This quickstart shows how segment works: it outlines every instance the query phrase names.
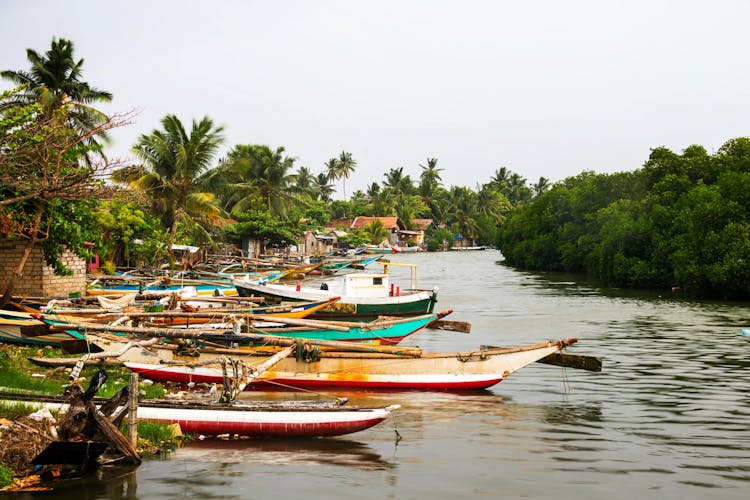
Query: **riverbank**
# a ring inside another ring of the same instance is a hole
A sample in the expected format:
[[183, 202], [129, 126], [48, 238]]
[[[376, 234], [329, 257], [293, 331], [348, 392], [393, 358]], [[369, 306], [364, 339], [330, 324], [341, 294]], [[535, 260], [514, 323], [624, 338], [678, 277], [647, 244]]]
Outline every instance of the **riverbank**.
[[[39, 411], [42, 406], [31, 403], [0, 402], [0, 491], [17, 491], [29, 488], [43, 488], [44, 481], [56, 478], [64, 471], [70, 472], [71, 468], [49, 468], [40, 470], [30, 464], [32, 459], [45, 449], [56, 437], [57, 413], [44, 410]], [[28, 362], [29, 357], [45, 357], [60, 354], [51, 348], [28, 347], [0, 344], [0, 389], [4, 391], [48, 395], [60, 395], [69, 382], [70, 368], [43, 368]], [[141, 456], [158, 455], [175, 449], [185, 439], [178, 426], [143, 421], [138, 423], [138, 440], [136, 448]], [[129, 382], [129, 370], [112, 366], [108, 371], [109, 380], [99, 391], [99, 396], [110, 397]], [[164, 387], [158, 384], [143, 385], [142, 394], [146, 397], [160, 397], [164, 395]], [[89, 367], [82, 371], [79, 382], [86, 383], [99, 368]]]

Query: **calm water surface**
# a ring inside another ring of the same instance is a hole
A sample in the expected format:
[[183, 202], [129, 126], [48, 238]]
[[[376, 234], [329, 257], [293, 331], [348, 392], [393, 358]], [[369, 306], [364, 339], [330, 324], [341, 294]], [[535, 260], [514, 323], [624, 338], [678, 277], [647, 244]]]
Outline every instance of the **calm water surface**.
[[[137, 469], [106, 469], [82, 482], [63, 483], [54, 493], [37, 495], [64, 498], [409, 498], [504, 497], [559, 498], [748, 498], [750, 487], [750, 339], [740, 335], [740, 328], [750, 324], [748, 304], [720, 304], [682, 301], [675, 297], [643, 296], [602, 290], [558, 276], [520, 273], [496, 263], [501, 257], [497, 251], [394, 256], [391, 260], [418, 264], [419, 287], [439, 286], [439, 309], [454, 308], [452, 319], [471, 321], [472, 334], [424, 330], [408, 341], [429, 351], [471, 349], [483, 344], [514, 345], [571, 337], [581, 340], [567, 352], [604, 356], [604, 372], [593, 373], [542, 365], [528, 366], [490, 390], [476, 393], [339, 393], [359, 405], [402, 404], [395, 418], [364, 432], [334, 439], [194, 442], [163, 459], [150, 459]], [[393, 269], [403, 285], [408, 283], [405, 269]]]

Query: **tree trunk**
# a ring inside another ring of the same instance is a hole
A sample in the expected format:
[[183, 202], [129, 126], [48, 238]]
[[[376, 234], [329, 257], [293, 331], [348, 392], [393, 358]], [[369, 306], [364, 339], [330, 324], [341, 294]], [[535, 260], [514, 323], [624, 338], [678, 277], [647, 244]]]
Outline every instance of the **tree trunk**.
[[16, 283], [22, 279], [25, 265], [32, 251], [38, 240], [38, 232], [41, 225], [43, 214], [45, 210], [45, 202], [42, 200], [35, 217], [33, 225], [30, 232], [30, 236], [24, 248], [21, 258], [16, 267], [7, 284], [3, 295], [0, 299], [0, 308], [4, 308], [12, 299]]

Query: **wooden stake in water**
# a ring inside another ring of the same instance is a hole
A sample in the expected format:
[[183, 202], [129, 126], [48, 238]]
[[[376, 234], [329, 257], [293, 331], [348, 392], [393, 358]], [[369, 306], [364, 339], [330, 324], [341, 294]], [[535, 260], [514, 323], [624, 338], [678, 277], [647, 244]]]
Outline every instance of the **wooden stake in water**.
[[138, 437], [137, 426], [138, 419], [137, 414], [138, 408], [139, 386], [139, 374], [132, 371], [130, 379], [130, 389], [128, 405], [129, 405], [128, 414], [128, 438], [133, 448], [137, 448], [137, 441]]

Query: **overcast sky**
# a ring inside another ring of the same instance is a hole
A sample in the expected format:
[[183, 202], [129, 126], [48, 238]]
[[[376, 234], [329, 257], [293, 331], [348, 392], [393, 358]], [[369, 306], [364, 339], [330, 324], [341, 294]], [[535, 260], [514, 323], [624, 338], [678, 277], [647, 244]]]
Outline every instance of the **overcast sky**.
[[27, 70], [26, 47], [44, 53], [54, 36], [73, 40], [77, 58], [85, 58], [83, 80], [114, 95], [113, 104], [99, 107], [107, 112], [139, 110], [135, 124], [114, 131], [110, 156], [127, 157], [138, 135], [151, 132], [166, 114], [176, 114], [186, 126], [206, 115], [225, 127], [227, 140], [222, 155], [235, 144], [265, 144], [285, 147], [288, 154], [317, 174], [326, 160], [345, 149], [359, 164], [347, 184], [347, 193], [384, 178], [382, 173], [399, 166], [416, 180], [428, 156], [437, 158], [444, 184], [477, 187], [503, 165], [534, 183], [543, 175], [554, 182], [586, 170], [610, 172], [638, 169], [653, 147], [664, 146], [677, 151], [698, 143], [714, 153], [727, 139], [750, 135], [750, 2], [742, 0], [670, 1], [659, 0], [455, 1], [168, 1], [0, 0], [0, 69]]

